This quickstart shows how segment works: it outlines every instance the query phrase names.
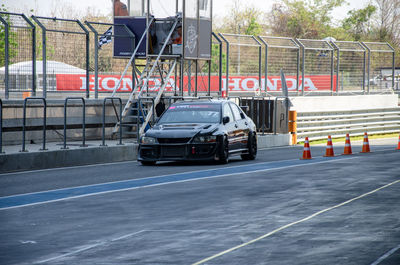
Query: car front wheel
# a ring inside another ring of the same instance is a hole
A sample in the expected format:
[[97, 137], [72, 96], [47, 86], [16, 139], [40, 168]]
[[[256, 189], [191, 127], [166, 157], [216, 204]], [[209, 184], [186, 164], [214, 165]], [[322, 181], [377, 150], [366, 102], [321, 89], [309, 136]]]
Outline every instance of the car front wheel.
[[221, 141], [220, 146], [219, 163], [222, 164], [227, 164], [229, 161], [229, 145], [228, 140], [226, 136], [225, 135], [222, 139], [222, 143]]
[[250, 136], [249, 134], [248, 147], [248, 153], [246, 154], [241, 155], [241, 158], [244, 160], [253, 160], [256, 158], [257, 152], [257, 141], [256, 136], [255, 134], [251, 134]]

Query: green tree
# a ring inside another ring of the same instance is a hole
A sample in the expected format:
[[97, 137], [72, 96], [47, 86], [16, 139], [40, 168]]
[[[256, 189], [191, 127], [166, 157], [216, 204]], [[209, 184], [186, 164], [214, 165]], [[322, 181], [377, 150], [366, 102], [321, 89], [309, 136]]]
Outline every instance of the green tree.
[[372, 5], [368, 5], [368, 6], [362, 9], [348, 11], [348, 17], [344, 19], [342, 23], [342, 27], [351, 35], [353, 40], [359, 41], [367, 36], [371, 31], [371, 20], [376, 11], [376, 7]]
[[266, 26], [262, 24], [261, 19], [262, 21], [263, 12], [259, 11], [259, 10], [252, 6], [243, 7], [240, 5], [238, 0], [236, 0], [230, 8], [229, 15], [223, 18], [223, 26], [215, 30], [217, 31], [227, 33], [239, 34], [252, 35], [259, 35], [265, 32]]
[[[17, 50], [18, 46], [17, 39], [17, 34], [11, 30], [10, 31], [12, 23], [10, 16], [2, 14], [2, 18], [9, 24], [9, 32], [8, 30], [9, 36], [8, 40], [9, 42], [9, 46], [8, 61], [10, 62], [13, 57], [14, 59], [17, 55]], [[0, 66], [4, 66], [5, 64], [5, 54], [6, 44], [5, 46], [6, 30], [4, 23], [0, 23]], [[7, 12], [8, 12], [7, 8], [3, 4], [0, 8], [0, 11]]]
[[269, 16], [270, 18], [270, 28], [274, 36], [275, 35], [284, 35], [299, 38], [303, 38], [320, 39], [326, 37], [335, 32], [332, 28], [331, 17], [331, 13], [333, 9], [342, 6], [345, 2], [345, 0], [311, 0], [307, 1], [301, 0], [283, 0], [283, 4], [275, 4]]

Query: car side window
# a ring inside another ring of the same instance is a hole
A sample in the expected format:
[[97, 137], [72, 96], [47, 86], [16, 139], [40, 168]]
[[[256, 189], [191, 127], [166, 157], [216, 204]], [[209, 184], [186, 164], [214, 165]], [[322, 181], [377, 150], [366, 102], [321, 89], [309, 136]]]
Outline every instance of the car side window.
[[231, 109], [232, 107], [233, 114], [236, 120], [240, 120], [243, 119], [241, 115], [241, 111], [239, 110], [237, 105], [230, 103]]
[[225, 104], [223, 108], [223, 117], [229, 116], [228, 117], [230, 118], [230, 122], [233, 122], [235, 120], [232, 112], [230, 106], [229, 108], [229, 104]]

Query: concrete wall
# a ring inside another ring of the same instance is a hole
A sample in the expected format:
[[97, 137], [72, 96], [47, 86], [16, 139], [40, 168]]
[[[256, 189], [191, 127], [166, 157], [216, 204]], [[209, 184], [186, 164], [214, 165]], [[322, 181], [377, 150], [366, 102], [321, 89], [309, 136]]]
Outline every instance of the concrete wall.
[[291, 145], [291, 139], [292, 139], [290, 134], [278, 134], [276, 135], [271, 134], [267, 135], [258, 135], [258, 147], [259, 149], [276, 147], [287, 146]]
[[364, 95], [342, 96], [320, 96], [298, 97], [294, 97], [290, 98], [292, 105], [291, 110], [295, 110], [298, 112], [305, 112], [328, 111], [356, 110], [363, 109], [393, 108], [398, 106], [399, 101], [397, 93], [392, 95]]

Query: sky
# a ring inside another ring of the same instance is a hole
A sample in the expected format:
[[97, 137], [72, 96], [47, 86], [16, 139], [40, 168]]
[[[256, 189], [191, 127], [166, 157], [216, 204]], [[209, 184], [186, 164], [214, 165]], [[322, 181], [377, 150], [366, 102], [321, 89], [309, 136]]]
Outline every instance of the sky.
[[[23, 12], [25, 13], [34, 8], [36, 15], [45, 16], [50, 16], [52, 10], [58, 7], [56, 3], [63, 2], [79, 11], [84, 11], [88, 8], [96, 8], [101, 13], [105, 15], [110, 14], [112, 5], [110, 0], [3, 0], [2, 3], [12, 12]], [[359, 9], [365, 7], [372, 0], [347, 0], [348, 4], [336, 9], [332, 12], [333, 18], [337, 21], [346, 17], [348, 11], [354, 9]], [[213, 3], [214, 18], [218, 19], [227, 15], [232, 4], [232, 0], [214, 0]], [[270, 11], [271, 7], [274, 2], [279, 2], [279, 0], [242, 0], [240, 2], [242, 6], [252, 6], [262, 11], [266, 12]], [[158, 1], [163, 6], [168, 1], [164, 0], [151, 0], [155, 5]], [[120, 0], [123, 2], [128, 0]]]

